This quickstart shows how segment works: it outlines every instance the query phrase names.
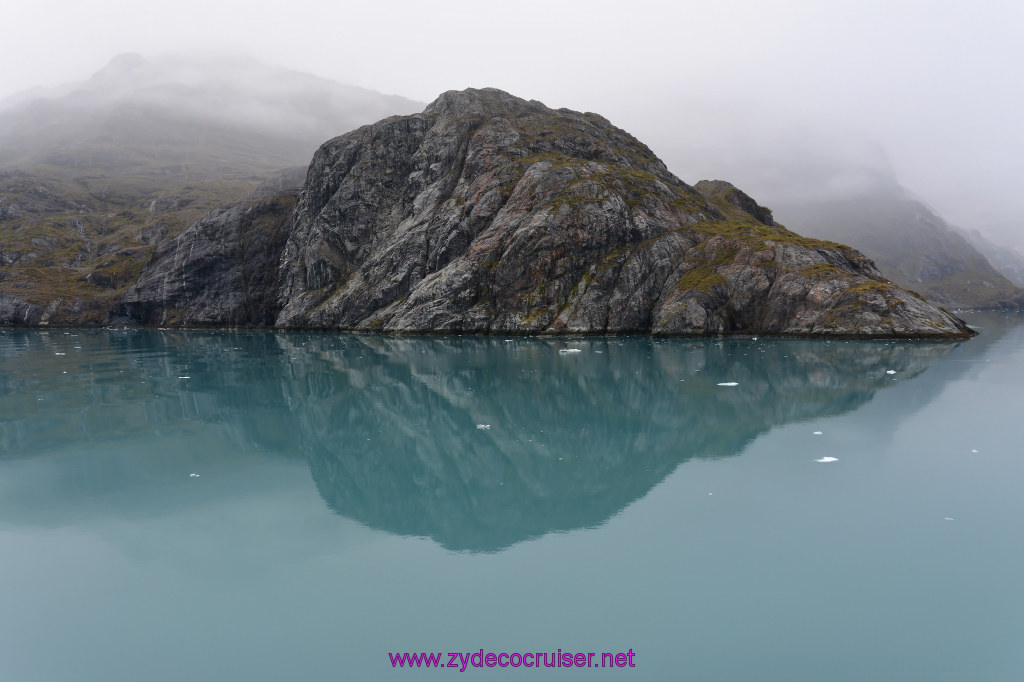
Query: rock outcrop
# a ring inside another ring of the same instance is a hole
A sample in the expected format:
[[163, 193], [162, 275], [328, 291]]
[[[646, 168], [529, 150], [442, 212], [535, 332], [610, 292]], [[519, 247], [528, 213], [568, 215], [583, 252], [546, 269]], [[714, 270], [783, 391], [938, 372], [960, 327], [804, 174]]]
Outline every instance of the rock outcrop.
[[[275, 327], [404, 332], [755, 334], [914, 337], [967, 336], [971, 333], [960, 320], [883, 278], [867, 258], [847, 246], [802, 237], [774, 223], [771, 212], [728, 183], [713, 180], [691, 187], [675, 177], [645, 145], [596, 114], [557, 110], [492, 89], [444, 93], [421, 114], [389, 118], [326, 142], [315, 154], [286, 231], [273, 301], [266, 290], [248, 299], [265, 307], [241, 314], [234, 300], [238, 279], [209, 264], [240, 261], [233, 244], [245, 231], [227, 226], [238, 218], [210, 217], [158, 252], [126, 301], [126, 311], [136, 322], [155, 323], [154, 310], [179, 310], [158, 320], [191, 324], [256, 324], [273, 318]], [[272, 250], [261, 255], [263, 273], [278, 254]]]
[[38, 306], [26, 302], [14, 296], [0, 294], [0, 325], [34, 326], [40, 324], [43, 320], [45, 311]]
[[158, 325], [188, 325], [272, 326], [276, 310], [278, 264], [287, 236], [297, 191], [292, 189], [264, 198], [257, 198], [214, 211], [175, 237], [160, 244], [135, 286], [131, 288], [114, 314], [113, 321]]

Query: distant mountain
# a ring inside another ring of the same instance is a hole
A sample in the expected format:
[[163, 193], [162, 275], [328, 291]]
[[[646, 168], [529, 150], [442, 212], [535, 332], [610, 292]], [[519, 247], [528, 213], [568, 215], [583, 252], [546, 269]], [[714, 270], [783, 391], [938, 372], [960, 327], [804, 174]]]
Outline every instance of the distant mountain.
[[912, 198], [901, 188], [892, 183], [878, 185], [851, 198], [810, 199], [774, 204], [775, 214], [791, 228], [803, 234], [848, 244], [858, 249], [875, 262], [880, 271], [895, 282], [947, 307], [966, 308], [1024, 308], [1024, 292], [1000, 272], [958, 231], [922, 203]]
[[[1024, 268], [1024, 257], [1013, 266], [1013, 250], [984, 244], [946, 222], [938, 213], [914, 198], [901, 185], [899, 173], [883, 147], [859, 130], [836, 130], [824, 123], [807, 125], [791, 120], [749, 118], [737, 111], [736, 137], [715, 134], [722, 126], [689, 124], [685, 129], [653, 128], [652, 139], [666, 154], [665, 159], [670, 168], [688, 178], [701, 178], [710, 167], [719, 176], [731, 178], [773, 209], [779, 221], [799, 233], [848, 244], [873, 259], [883, 275], [947, 307], [996, 308], [1020, 305], [1024, 279], [1012, 283], [1014, 267]], [[971, 215], [978, 216], [978, 223], [958, 226], [969, 229], [982, 228], [995, 243], [1016, 246], [1017, 253], [1024, 254], [1019, 224], [993, 224], [984, 217], [992, 207], [974, 206]], [[663, 125], [660, 118], [652, 117], [654, 125]]]
[[173, 56], [148, 59], [132, 54], [119, 55], [87, 81], [18, 96], [0, 104], [0, 169], [20, 169], [40, 163], [73, 169], [175, 173], [187, 171], [191, 176], [241, 170], [252, 173], [307, 163], [314, 150], [325, 140], [390, 115], [421, 111], [423, 103], [341, 84], [304, 73], [274, 67], [246, 58], [209, 59]]
[[327, 139], [388, 116], [421, 110], [419, 103], [239, 58], [217, 60], [177, 57], [145, 59], [137, 55], [120, 55], [85, 82], [18, 95], [0, 103], [0, 296], [41, 307], [48, 322], [104, 323], [109, 308], [137, 278], [157, 242], [173, 236], [217, 206], [241, 200], [281, 169], [306, 165], [315, 149]]
[[977, 230], [963, 230], [962, 234], [978, 251], [984, 255], [995, 268], [1015, 285], [1024, 288], [1024, 252], [1018, 247], [997, 244], [992, 240], [983, 235]]

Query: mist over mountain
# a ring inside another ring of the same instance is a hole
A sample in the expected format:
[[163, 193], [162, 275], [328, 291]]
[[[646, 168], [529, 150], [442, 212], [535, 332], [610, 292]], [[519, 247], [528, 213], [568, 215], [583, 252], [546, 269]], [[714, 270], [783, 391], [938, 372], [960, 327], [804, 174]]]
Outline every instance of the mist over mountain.
[[36, 90], [8, 99], [0, 107], [0, 296], [18, 311], [30, 305], [44, 309], [43, 318], [93, 324], [105, 322], [107, 310], [137, 278], [157, 243], [174, 236], [217, 206], [242, 200], [264, 183], [298, 185], [314, 150], [325, 140], [388, 116], [420, 110], [420, 103], [267, 65], [253, 59], [167, 56], [148, 59], [132, 54], [118, 56], [88, 80], [47, 90]]
[[813, 196], [775, 205], [777, 215], [796, 231], [821, 238], [850, 244], [872, 259], [883, 273], [894, 281], [946, 306], [958, 308], [1015, 308], [1024, 306], [1024, 292], [999, 271], [958, 231], [927, 206], [914, 198], [897, 184], [879, 183], [860, 192], [820, 199]]
[[80, 169], [89, 168], [123, 171], [153, 162], [187, 164], [192, 172], [221, 172], [226, 169], [257, 172], [306, 163], [322, 141], [390, 115], [411, 113], [422, 109], [421, 103], [335, 82], [237, 56], [216, 58], [182, 55], [167, 55], [148, 59], [136, 54], [121, 54], [86, 81], [17, 95], [0, 104], [0, 168], [22, 168], [27, 164], [44, 163]]
[[718, 177], [729, 177], [770, 206], [779, 222], [799, 233], [853, 246], [875, 261], [881, 272], [892, 280], [946, 306], [962, 308], [1019, 307], [1024, 301], [1023, 280], [1011, 281], [1015, 275], [1024, 278], [1024, 260], [1010, 245], [1011, 230], [982, 232], [976, 228], [984, 221], [984, 210], [980, 204], [974, 214], [978, 221], [956, 226], [904, 187], [897, 171], [883, 147], [866, 136], [847, 129], [843, 135], [822, 125], [807, 127], [769, 115], [754, 121], [749, 113], [737, 113], [725, 119], [736, 128], [734, 134], [721, 135], [725, 122], [708, 120], [695, 126], [700, 134], [657, 129], [656, 143], [664, 144], [666, 165], [683, 177], [700, 177], [707, 167]]
[[1018, 287], [1024, 287], [1024, 243], [1003, 234], [1001, 245], [992, 240], [999, 237], [990, 238], [975, 229], [973, 230], [961, 230], [962, 234], [972, 246], [985, 256], [992, 265], [1003, 275]]

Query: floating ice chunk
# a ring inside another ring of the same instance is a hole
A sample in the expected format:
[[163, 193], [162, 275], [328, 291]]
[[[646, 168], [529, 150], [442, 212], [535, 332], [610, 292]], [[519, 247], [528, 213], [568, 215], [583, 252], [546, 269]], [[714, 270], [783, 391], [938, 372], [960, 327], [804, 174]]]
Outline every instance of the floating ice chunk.
[[893, 375], [897, 373], [895, 370], [891, 370], [891, 369], [886, 371], [886, 374], [891, 375]]
[[724, 386], [728, 387], [737, 386], [739, 382], [721, 382], [716, 385], [720, 386]]
[[477, 423], [476, 428], [480, 430], [488, 430], [492, 427], [491, 426], [490, 424], [478, 424]]
[[198, 473], [190, 473], [189, 476], [191, 478], [196, 478], [200, 476]]
[[566, 349], [561, 349], [560, 348], [559, 353], [577, 353], [581, 352], [581, 349], [575, 348], [564, 348]]
[[817, 431], [813, 432], [813, 435], [823, 435], [823, 432], [821, 431]]
[[834, 457], [828, 456], [826, 456], [815, 460], [816, 462], [823, 463], [828, 463], [838, 461], [838, 459]]

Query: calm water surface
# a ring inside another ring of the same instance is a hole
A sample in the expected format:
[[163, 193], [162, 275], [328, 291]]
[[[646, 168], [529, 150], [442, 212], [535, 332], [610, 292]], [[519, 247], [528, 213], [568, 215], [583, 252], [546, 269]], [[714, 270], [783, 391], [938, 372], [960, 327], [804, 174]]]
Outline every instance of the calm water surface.
[[[1024, 320], [1018, 316], [976, 315], [982, 336], [964, 343], [835, 342], [767, 339], [693, 340], [346, 336], [337, 334], [80, 330], [0, 330], [0, 681], [551, 679], [818, 681], [1013, 681], [1024, 679], [1024, 494]], [[634, 669], [494, 668], [393, 670], [388, 652], [477, 652], [635, 652]]]

